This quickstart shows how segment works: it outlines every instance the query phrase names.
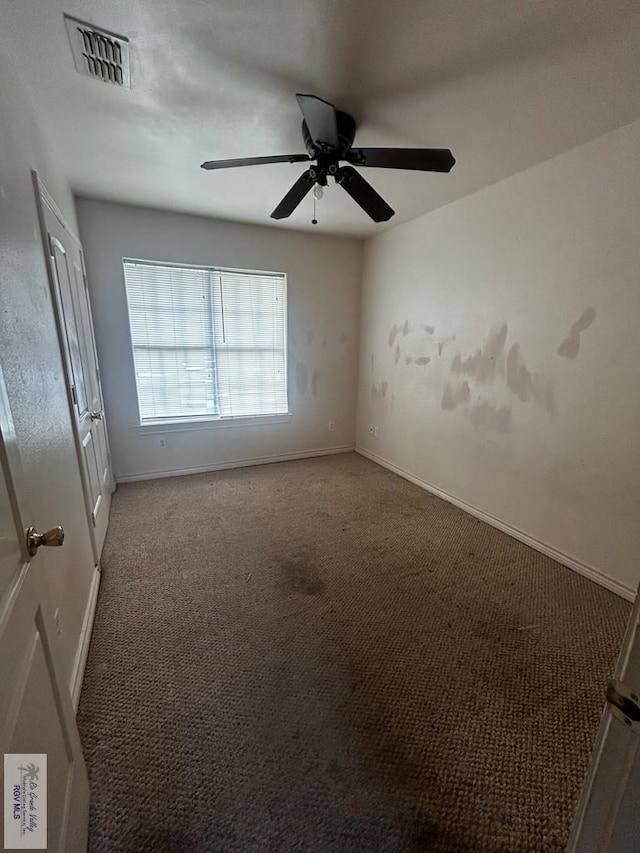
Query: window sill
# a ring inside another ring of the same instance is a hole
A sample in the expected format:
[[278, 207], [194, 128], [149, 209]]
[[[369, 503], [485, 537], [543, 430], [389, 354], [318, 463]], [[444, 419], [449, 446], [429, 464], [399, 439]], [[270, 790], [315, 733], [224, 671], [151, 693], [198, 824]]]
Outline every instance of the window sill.
[[225, 417], [182, 419], [147, 422], [138, 425], [136, 430], [138, 434], [155, 434], [171, 432], [177, 432], [226, 428], [235, 428], [253, 426], [262, 426], [283, 423], [290, 423], [292, 419], [292, 412], [282, 414], [230, 417]]

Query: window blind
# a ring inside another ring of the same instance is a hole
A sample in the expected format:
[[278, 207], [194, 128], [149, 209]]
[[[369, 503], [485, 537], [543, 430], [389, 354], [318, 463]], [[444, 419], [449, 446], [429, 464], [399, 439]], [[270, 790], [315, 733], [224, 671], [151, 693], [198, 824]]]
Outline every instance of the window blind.
[[124, 259], [124, 270], [141, 422], [206, 417], [233, 417], [284, 413], [288, 411], [286, 365], [286, 283], [284, 274], [233, 271], [214, 268], [186, 267]]

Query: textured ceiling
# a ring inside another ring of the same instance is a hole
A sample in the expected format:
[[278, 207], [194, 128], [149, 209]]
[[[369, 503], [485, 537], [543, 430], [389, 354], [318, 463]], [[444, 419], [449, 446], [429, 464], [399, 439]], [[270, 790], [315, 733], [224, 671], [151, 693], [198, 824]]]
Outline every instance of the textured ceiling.
[[[198, 166], [207, 159], [304, 152], [295, 92], [312, 92], [353, 113], [359, 124], [356, 144], [367, 146], [450, 147], [459, 162], [449, 176], [369, 169], [362, 171], [397, 212], [389, 223], [374, 225], [339, 187], [330, 186], [318, 208], [319, 231], [367, 236], [463, 196], [640, 117], [640, 17], [637, 0], [384, 0], [66, 0], [0, 0], [0, 43], [13, 62], [76, 194], [282, 227], [312, 228], [310, 195], [290, 219], [276, 224], [268, 214], [305, 167], [298, 164], [272, 165], [205, 173]], [[76, 74], [62, 17], [63, 11], [130, 38], [132, 51], [132, 91], [125, 91]]]

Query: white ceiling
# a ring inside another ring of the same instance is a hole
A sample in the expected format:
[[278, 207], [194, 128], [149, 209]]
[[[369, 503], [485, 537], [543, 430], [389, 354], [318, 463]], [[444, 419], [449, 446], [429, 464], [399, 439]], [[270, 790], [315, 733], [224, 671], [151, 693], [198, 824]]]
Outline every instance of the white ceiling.
[[[397, 212], [389, 223], [375, 225], [339, 187], [330, 186], [319, 206], [319, 231], [368, 236], [452, 201], [640, 117], [640, 15], [636, 0], [299, 0], [59, 0], [0, 0], [0, 43], [13, 61], [76, 194], [282, 227], [312, 229], [310, 195], [290, 219], [278, 224], [268, 215], [304, 168], [304, 164], [271, 165], [207, 173], [198, 168], [202, 160], [303, 152], [296, 92], [315, 93], [356, 116], [359, 126], [356, 143], [365, 146], [450, 147], [459, 162], [449, 175], [370, 169], [362, 171]], [[131, 39], [132, 89], [127, 92], [76, 73], [62, 16], [63, 11]]]

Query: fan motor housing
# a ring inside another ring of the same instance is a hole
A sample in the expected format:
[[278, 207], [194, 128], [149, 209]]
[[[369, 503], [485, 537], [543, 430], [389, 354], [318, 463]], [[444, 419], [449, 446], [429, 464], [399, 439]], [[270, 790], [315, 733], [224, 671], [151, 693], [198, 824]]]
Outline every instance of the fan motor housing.
[[323, 151], [314, 145], [305, 121], [302, 122], [302, 131], [304, 144], [310, 156], [315, 159], [324, 154], [330, 156], [335, 160], [344, 159], [344, 155], [352, 146], [355, 136], [357, 126], [353, 117], [349, 114], [336, 109], [336, 118], [338, 137], [338, 146], [335, 148], [328, 148]]

